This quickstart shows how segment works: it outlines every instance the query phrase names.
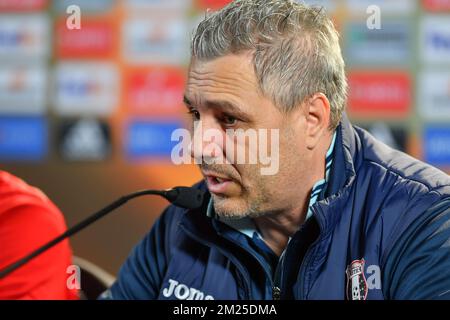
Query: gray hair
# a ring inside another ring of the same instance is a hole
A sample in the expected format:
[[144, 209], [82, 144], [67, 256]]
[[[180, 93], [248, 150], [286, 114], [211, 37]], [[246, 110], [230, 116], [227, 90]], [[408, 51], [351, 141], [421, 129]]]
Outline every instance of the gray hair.
[[322, 8], [314, 7], [288, 0], [235, 0], [221, 10], [207, 15], [194, 32], [191, 45], [191, 57], [201, 60], [210, 60], [230, 54], [237, 54], [249, 51], [253, 52], [253, 65], [262, 93], [269, 98], [284, 112], [288, 112], [300, 104], [307, 98], [318, 92], [325, 94], [329, 100], [331, 108], [330, 129], [335, 129], [338, 125], [345, 107], [347, 98], [347, 80], [345, 74], [345, 66], [339, 44], [339, 35], [331, 21]]

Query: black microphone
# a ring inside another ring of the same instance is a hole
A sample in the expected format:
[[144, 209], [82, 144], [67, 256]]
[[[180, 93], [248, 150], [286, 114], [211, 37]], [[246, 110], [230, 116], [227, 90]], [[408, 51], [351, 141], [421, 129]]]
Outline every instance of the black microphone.
[[11, 263], [0, 271], [0, 279], [5, 277], [31, 260], [65, 239], [75, 234], [115, 209], [121, 206], [131, 199], [145, 195], [158, 195], [163, 197], [173, 204], [186, 209], [195, 209], [202, 206], [205, 192], [201, 190], [190, 187], [176, 187], [166, 190], [142, 190], [122, 197], [92, 215], [66, 231], [62, 234], [18, 261]]

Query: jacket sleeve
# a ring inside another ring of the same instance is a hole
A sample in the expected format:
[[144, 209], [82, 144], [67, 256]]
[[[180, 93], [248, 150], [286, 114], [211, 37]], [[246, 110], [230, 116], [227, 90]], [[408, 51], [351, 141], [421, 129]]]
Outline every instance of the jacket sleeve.
[[387, 297], [391, 299], [403, 300], [434, 299], [450, 299], [450, 199], [446, 199], [429, 209], [416, 221], [408, 227], [407, 231], [398, 239], [397, 243], [391, 252], [387, 261], [385, 271], [386, 277], [390, 279]]
[[116, 281], [109, 290], [106, 291], [98, 298], [104, 300], [146, 300], [157, 299], [167, 266], [170, 253], [170, 237], [175, 233], [174, 226], [177, 224], [174, 218], [175, 210], [172, 205], [158, 218], [151, 230], [137, 246], [133, 250], [121, 268]]
[[[50, 203], [26, 201], [27, 202], [0, 213], [0, 269], [21, 258], [63, 233], [66, 229], [65, 221], [60, 211]], [[67, 239], [41, 255], [32, 260], [0, 281], [0, 300], [7, 299], [36, 299], [40, 300], [53, 299], [77, 299], [77, 290], [67, 289], [67, 269], [72, 263], [72, 253]]]

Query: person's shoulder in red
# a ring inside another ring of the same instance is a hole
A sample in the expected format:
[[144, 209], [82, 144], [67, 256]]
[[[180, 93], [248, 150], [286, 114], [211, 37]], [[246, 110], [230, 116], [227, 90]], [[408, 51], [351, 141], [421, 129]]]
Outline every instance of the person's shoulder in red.
[[[29, 185], [20, 179], [6, 172], [0, 170], [0, 269], [21, 258], [62, 233], [67, 229], [62, 213], [40, 190]], [[74, 289], [69, 289], [67, 283], [69, 275], [66, 270], [72, 263], [72, 252], [67, 239], [0, 280], [0, 299], [77, 299], [79, 293]]]

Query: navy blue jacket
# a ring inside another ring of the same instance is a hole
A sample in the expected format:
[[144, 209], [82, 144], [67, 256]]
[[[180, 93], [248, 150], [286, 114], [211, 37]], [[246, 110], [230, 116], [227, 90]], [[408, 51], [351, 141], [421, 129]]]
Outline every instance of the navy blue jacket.
[[[199, 210], [185, 210], [172, 206], [168, 207], [152, 228], [151, 232], [137, 245], [121, 269], [117, 281], [102, 297], [112, 299], [271, 299], [275, 298], [288, 299], [450, 299], [450, 176], [405, 154], [387, 147], [362, 129], [354, 126], [344, 117], [338, 128], [333, 164], [327, 189], [319, 201], [312, 206], [313, 214], [292, 238], [279, 265], [278, 277], [274, 277], [268, 266], [248, 243], [243, 234], [206, 215], [206, 204]], [[196, 187], [207, 190], [203, 182]]]

